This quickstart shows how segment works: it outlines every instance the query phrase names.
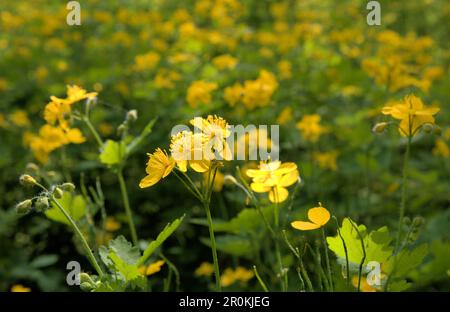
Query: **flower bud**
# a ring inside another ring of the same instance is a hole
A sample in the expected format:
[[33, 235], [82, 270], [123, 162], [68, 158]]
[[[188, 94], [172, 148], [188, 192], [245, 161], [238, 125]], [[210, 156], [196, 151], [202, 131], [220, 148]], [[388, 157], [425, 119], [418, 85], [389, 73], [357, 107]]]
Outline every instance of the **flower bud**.
[[83, 282], [85, 283], [81, 283], [80, 286], [81, 290], [86, 291], [90, 291], [94, 288], [92, 284], [87, 282]]
[[36, 173], [39, 171], [39, 166], [34, 163], [28, 163], [26, 166], [26, 171]]
[[375, 125], [372, 129], [372, 131], [375, 133], [379, 133], [377, 134], [383, 133], [389, 124], [388, 122], [382, 122], [375, 124]]
[[117, 131], [118, 135], [122, 135], [125, 131], [126, 130], [126, 126], [123, 124], [121, 124], [117, 129]]
[[31, 210], [32, 206], [32, 200], [28, 199], [26, 200], [21, 202], [17, 204], [15, 208], [16, 208], [16, 212], [19, 214], [25, 214], [29, 212]]
[[79, 274], [80, 283], [85, 283], [94, 284], [94, 282], [91, 278], [87, 273], [82, 272], [82, 273]]
[[430, 123], [427, 123], [423, 125], [422, 128], [426, 133], [430, 133], [434, 131], [434, 125]]
[[425, 224], [425, 219], [423, 217], [417, 216], [419, 217], [415, 217], [413, 220], [413, 225], [417, 227], [419, 227]]
[[126, 121], [131, 122], [132, 122], [136, 121], [138, 117], [138, 113], [137, 110], [133, 109], [133, 110], [128, 111], [126, 115]]
[[37, 183], [35, 179], [31, 176], [27, 174], [24, 174], [20, 176], [19, 180], [21, 184], [21, 185], [26, 186], [32, 186], [36, 184]]
[[64, 193], [62, 189], [58, 187], [56, 187], [53, 192], [54, 197], [58, 199], [62, 198], [63, 194]]
[[35, 207], [38, 212], [42, 212], [46, 211], [49, 207], [49, 202], [47, 197], [43, 196], [42, 196], [38, 198], [35, 203]]
[[68, 182], [61, 184], [61, 188], [65, 191], [69, 192], [73, 192], [75, 189], [75, 185], [72, 183]]

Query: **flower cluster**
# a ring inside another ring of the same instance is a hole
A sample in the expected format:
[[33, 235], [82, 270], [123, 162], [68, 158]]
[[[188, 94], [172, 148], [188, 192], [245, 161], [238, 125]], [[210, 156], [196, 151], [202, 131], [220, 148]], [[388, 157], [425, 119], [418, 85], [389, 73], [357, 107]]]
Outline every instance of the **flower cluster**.
[[90, 93], [76, 85], [71, 86], [67, 85], [67, 98], [59, 98], [55, 96], [51, 96], [51, 100], [46, 106], [44, 112], [44, 118], [47, 123], [41, 127], [38, 134], [27, 133], [24, 140], [29, 145], [34, 155], [38, 161], [44, 164], [48, 161], [49, 155], [51, 152], [65, 145], [71, 144], [80, 144], [86, 141], [80, 129], [71, 127], [72, 120], [71, 115], [74, 104], [84, 100], [93, 100], [97, 95], [96, 91]]

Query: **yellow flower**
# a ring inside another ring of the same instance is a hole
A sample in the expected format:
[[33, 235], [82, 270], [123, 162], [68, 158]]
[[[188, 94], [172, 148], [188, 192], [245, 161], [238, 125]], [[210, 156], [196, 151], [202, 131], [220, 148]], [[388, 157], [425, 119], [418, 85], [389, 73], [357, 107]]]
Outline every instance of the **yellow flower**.
[[211, 92], [217, 88], [217, 83], [211, 83], [203, 81], [194, 81], [188, 89], [186, 99], [191, 108], [195, 108], [199, 105], [205, 105], [210, 104], [212, 99]]
[[196, 117], [189, 122], [195, 127], [200, 130], [205, 138], [203, 151], [204, 151], [206, 159], [211, 160], [215, 159], [217, 154], [220, 155], [221, 160], [231, 160], [232, 156], [231, 151], [226, 140], [231, 134], [230, 127], [227, 122], [227, 121], [222, 118], [215, 115], [208, 115], [207, 118]]
[[135, 58], [135, 63], [133, 67], [134, 72], [135, 71], [140, 72], [151, 70], [156, 67], [160, 60], [160, 56], [158, 53], [154, 52], [149, 52], [149, 53], [138, 55]]
[[196, 133], [194, 134], [190, 131], [182, 131], [172, 136], [170, 147], [171, 156], [174, 160], [179, 170], [186, 173], [188, 164], [194, 171], [202, 173], [207, 171], [209, 169], [210, 163], [209, 159], [204, 155], [204, 144], [207, 138], [201, 133]]
[[232, 69], [237, 65], [238, 60], [230, 55], [226, 54], [215, 57], [212, 61], [213, 65], [219, 70]]
[[248, 109], [252, 109], [258, 106], [267, 106], [270, 102], [272, 96], [275, 91], [278, 87], [278, 82], [273, 74], [265, 70], [261, 70], [258, 79], [254, 80], [248, 80], [244, 82], [244, 92], [242, 100], [244, 104]]
[[211, 276], [214, 271], [214, 266], [210, 263], [206, 262], [202, 262], [200, 266], [194, 271], [195, 276], [204, 276], [208, 277]]
[[435, 120], [433, 116], [441, 110], [436, 107], [425, 107], [421, 99], [413, 95], [408, 95], [400, 102], [391, 106], [384, 106], [381, 112], [386, 115], [390, 115], [394, 118], [400, 120], [399, 131], [402, 136], [413, 137], [421, 128], [424, 124], [434, 124]]
[[282, 79], [288, 79], [292, 78], [292, 66], [291, 62], [284, 60], [282, 60], [277, 64], [278, 70]]
[[153, 81], [155, 85], [156, 88], [163, 89], [172, 89], [176, 86], [174, 82], [179, 80], [182, 78], [181, 77], [178, 73], [174, 71], [170, 71], [162, 69], [160, 70], [159, 70], [155, 77]]
[[114, 232], [120, 229], [121, 225], [115, 218], [111, 217], [107, 217], [105, 221], [104, 228], [106, 231], [110, 232]]
[[333, 171], [337, 171], [337, 158], [338, 152], [336, 151], [331, 151], [329, 152], [319, 152], [313, 153], [313, 159], [318, 163], [321, 168], [325, 169], [329, 169]]
[[244, 93], [244, 89], [240, 83], [236, 83], [232, 86], [230, 86], [224, 89], [224, 98], [227, 103], [232, 107], [236, 105], [241, 99]]
[[450, 148], [446, 143], [445, 141], [441, 139], [437, 139], [435, 145], [435, 146], [432, 151], [432, 154], [436, 156], [441, 156], [445, 158], [446, 158], [450, 157]]
[[153, 154], [148, 154], [149, 158], [146, 169], [147, 176], [142, 179], [139, 184], [140, 188], [144, 188], [152, 186], [159, 182], [163, 178], [170, 174], [173, 169], [175, 165], [173, 158], [169, 157], [165, 151], [163, 151], [158, 147]]
[[92, 99], [96, 97], [97, 96], [97, 92], [91, 92], [89, 93], [84, 89], [76, 85], [67, 85], [67, 97], [64, 99], [57, 98], [56, 96], [51, 96], [50, 98], [52, 102], [62, 102], [66, 104], [71, 105], [85, 99]]
[[44, 111], [44, 118], [47, 123], [54, 126], [57, 121], [60, 125], [63, 129], [64, 128], [68, 127], [68, 121], [64, 117], [71, 112], [71, 108], [69, 104], [63, 100], [54, 97], [54, 101], [51, 102], [46, 105]]
[[[376, 292], [377, 290], [368, 283], [366, 278], [362, 277], [361, 276], [361, 281], [360, 288], [362, 292]], [[352, 285], [356, 288], [358, 287], [358, 283], [359, 277], [360, 276], [356, 275], [352, 277]]]
[[291, 162], [285, 163], [281, 163], [281, 161], [273, 161], [271, 162], [261, 162], [258, 169], [248, 169], [246, 173], [248, 177], [252, 178], [252, 182], [250, 186], [253, 191], [260, 193], [264, 193], [269, 192], [269, 200], [274, 203], [280, 203], [286, 200], [289, 194], [286, 187], [291, 186], [299, 180], [299, 174], [296, 164]]
[[308, 230], [312, 230], [320, 228], [326, 224], [329, 220], [330, 218], [330, 214], [328, 210], [326, 208], [322, 207], [315, 207], [308, 210], [308, 219], [312, 222], [304, 221], [295, 221], [291, 223], [291, 226], [296, 229], [305, 231]]
[[277, 123], [281, 125], [287, 124], [288, 122], [292, 120], [293, 112], [292, 108], [289, 106], [288, 106], [284, 108], [278, 116], [276, 120]]
[[19, 127], [29, 127], [31, 124], [30, 119], [29, 121], [28, 114], [23, 110], [15, 110], [9, 117], [10, 119], [13, 124]]
[[313, 114], [311, 115], [307, 115], [303, 116], [302, 120], [297, 123], [296, 126], [302, 133], [304, 140], [312, 142], [317, 142], [322, 134], [328, 132], [328, 129], [320, 124], [321, 116], [317, 114]]
[[241, 266], [240, 266], [233, 270], [232, 268], [228, 268], [224, 270], [223, 274], [221, 276], [220, 282], [223, 287], [227, 287], [233, 284], [237, 281], [244, 283], [248, 282], [250, 279], [254, 277], [254, 272], [245, 268]]
[[24, 286], [20, 284], [15, 284], [17, 285], [13, 285], [10, 290], [12, 292], [31, 292], [31, 288], [27, 287]]
[[140, 273], [147, 276], [155, 274], [161, 270], [161, 268], [165, 263], [165, 261], [161, 260], [159, 260], [155, 262], [150, 264], [146, 267], [147, 266], [143, 266], [139, 267], [139, 269]]

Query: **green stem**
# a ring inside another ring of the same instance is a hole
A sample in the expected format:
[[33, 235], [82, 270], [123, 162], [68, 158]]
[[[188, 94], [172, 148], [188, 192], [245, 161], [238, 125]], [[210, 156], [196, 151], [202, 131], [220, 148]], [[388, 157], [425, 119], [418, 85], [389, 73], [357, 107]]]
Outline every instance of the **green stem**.
[[100, 136], [93, 125], [92, 124], [88, 116], [83, 116], [82, 120], [84, 121], [93, 135], [96, 141], [99, 146], [99, 147], [103, 147], [103, 142]]
[[214, 265], [215, 273], [216, 289], [221, 292], [220, 275], [219, 266], [218, 261], [216, 244], [215, 239], [213, 226], [212, 219], [210, 211], [209, 202], [206, 201], [202, 204], [204, 204], [205, 212], [207, 217], [208, 223], [209, 231], [211, 246], [212, 253]]
[[56, 199], [52, 194], [51, 197], [51, 201], [53, 201], [69, 222], [74, 232], [78, 238], [81, 242], [83, 247], [90, 262], [93, 266], [97, 272], [100, 278], [102, 278], [103, 274], [103, 272], [100, 267], [91, 250], [86, 240], [78, 227], [75, 222], [62, 206]]
[[124, 205], [130, 230], [133, 243], [136, 247], [138, 244], [138, 239], [135, 226], [133, 220], [132, 212], [130, 207], [128, 194], [127, 191], [126, 186], [123, 175], [122, 170], [119, 170], [117, 173]]
[[333, 285], [331, 268], [329, 258], [328, 249], [326, 241], [324, 228], [322, 227], [321, 231], [322, 233], [322, 238], [325, 251], [325, 259], [328, 273], [328, 277], [330, 289], [330, 291], [333, 291]]
[[404, 156], [403, 170], [402, 177], [402, 188], [400, 208], [399, 214], [398, 229], [397, 237], [395, 247], [395, 252], [396, 252], [400, 251], [398, 250], [400, 245], [402, 228], [403, 220], [405, 214], [407, 194], [408, 172], [408, 164], [410, 156], [411, 140], [411, 136], [408, 136], [408, 140], [406, 150]]
[[259, 283], [265, 292], [269, 292], [269, 291], [266, 285], [262, 279], [261, 278], [259, 274], [255, 265], [253, 265], [253, 268], [255, 275], [256, 276]]

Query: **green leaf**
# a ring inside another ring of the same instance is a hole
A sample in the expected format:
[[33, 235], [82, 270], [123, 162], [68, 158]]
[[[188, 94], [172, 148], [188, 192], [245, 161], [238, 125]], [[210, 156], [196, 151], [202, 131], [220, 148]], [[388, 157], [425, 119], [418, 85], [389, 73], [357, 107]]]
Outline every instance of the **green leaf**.
[[141, 276], [143, 275], [139, 272], [139, 271], [137, 266], [133, 264], [130, 264], [126, 262], [114, 252], [110, 252], [108, 256], [111, 260], [117, 272], [119, 272], [127, 282], [131, 281]]
[[111, 165], [119, 164], [125, 155], [125, 145], [112, 140], [107, 140], [103, 147], [101, 152], [99, 158], [101, 162], [102, 163], [108, 166], [113, 166]]
[[388, 274], [392, 275], [391, 278], [398, 278], [405, 277], [414, 269], [420, 265], [425, 257], [428, 253], [428, 244], [422, 244], [411, 250], [405, 249], [401, 250], [401, 252], [396, 255], [391, 257], [386, 263], [384, 267], [384, 271]]
[[[61, 199], [56, 199], [59, 203], [72, 218], [74, 221], [78, 221], [80, 219], [85, 215], [86, 209], [86, 203], [82, 195], [78, 195], [74, 196], [69, 192], [64, 192], [64, 193]], [[52, 203], [52, 208], [45, 212], [46, 216], [50, 219], [64, 224], [71, 225], [65, 216], [60, 210], [55, 203]]]
[[449, 273], [450, 271], [450, 243], [441, 241], [433, 241], [431, 244], [429, 249], [430, 253], [430, 259], [426, 262], [419, 268], [411, 272], [410, 276], [416, 284], [423, 285], [423, 286], [439, 281], [447, 279], [446, 272]]
[[108, 247], [102, 246], [99, 249], [99, 253], [102, 260], [105, 264], [109, 267], [114, 264], [110, 258], [110, 254], [113, 253], [121, 259], [127, 264], [133, 265], [136, 264], [140, 257], [141, 256], [138, 247], [132, 246], [132, 244], [126, 240], [124, 236], [121, 235], [114, 239], [109, 242]]
[[[368, 234], [365, 225], [358, 225], [358, 229], [363, 239], [366, 253], [364, 264], [365, 265], [372, 261], [376, 261], [382, 263], [388, 259], [392, 253], [393, 249], [390, 245], [392, 239], [388, 231], [387, 227], [383, 227]], [[342, 235], [347, 247], [349, 264], [350, 268], [354, 268], [359, 265], [363, 257], [363, 251], [358, 233], [351, 223], [351, 219], [345, 218], [340, 229], [341, 235]], [[328, 248], [335, 253], [340, 263], [345, 263], [345, 252], [342, 241], [338, 235], [331, 237], [327, 237]]]
[[175, 220], [171, 223], [170, 223], [164, 228], [162, 232], [160, 232], [156, 239], [149, 244], [145, 250], [142, 256], [137, 262], [138, 266], [144, 263], [153, 253], [173, 232], [177, 229], [183, 220], [185, 216], [184, 215], [180, 218]]

